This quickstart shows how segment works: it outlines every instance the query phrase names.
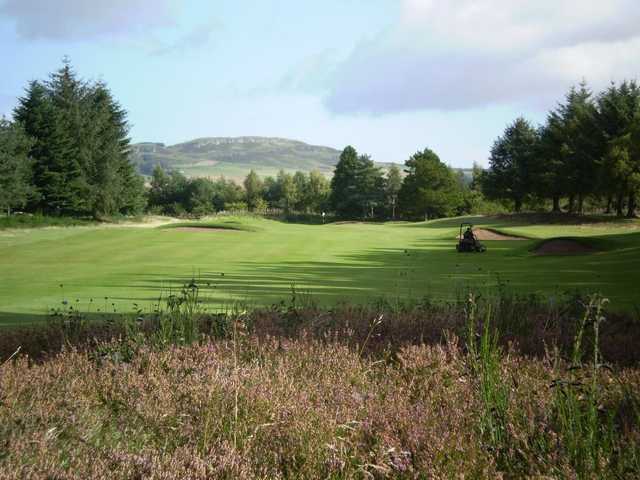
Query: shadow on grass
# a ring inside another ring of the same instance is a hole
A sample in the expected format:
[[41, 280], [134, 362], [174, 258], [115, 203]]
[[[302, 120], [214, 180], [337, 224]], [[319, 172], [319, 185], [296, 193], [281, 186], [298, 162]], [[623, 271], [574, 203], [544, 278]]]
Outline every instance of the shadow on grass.
[[619, 218], [611, 215], [586, 215], [582, 216], [564, 213], [557, 214], [547, 213], [523, 213], [521, 214], [510, 214], [486, 216], [465, 216], [442, 219], [403, 225], [408, 228], [420, 228], [437, 229], [454, 228], [459, 227], [461, 222], [469, 222], [476, 226], [489, 225], [507, 228], [529, 227], [539, 225], [552, 225], [567, 226], [588, 225], [605, 224], [613, 226], [640, 226], [640, 222], [636, 219]]
[[344, 301], [363, 303], [382, 298], [417, 299], [427, 297], [437, 301], [453, 300], [470, 290], [482, 291], [488, 295], [497, 288], [509, 289], [518, 294], [541, 294], [555, 296], [569, 292], [593, 293], [599, 291], [610, 298], [614, 309], [626, 309], [638, 306], [637, 287], [640, 283], [640, 233], [598, 237], [597, 244], [607, 250], [578, 256], [533, 256], [529, 251], [535, 241], [487, 241], [488, 252], [484, 254], [458, 254], [454, 249], [454, 242], [427, 240], [408, 249], [373, 249], [358, 254], [344, 255], [337, 262], [293, 261], [277, 263], [239, 262], [237, 272], [230, 274], [208, 270], [174, 275], [159, 274], [131, 275], [133, 282], [123, 285], [133, 294], [118, 300], [135, 302], [154, 301], [194, 279], [210, 304], [237, 298], [258, 305], [267, 305], [290, 297], [293, 285], [298, 292], [309, 292], [318, 304], [329, 305]]
[[[611, 299], [610, 309], [632, 311], [640, 307], [638, 288], [640, 284], [640, 232], [629, 234], [599, 236], [596, 240], [601, 251], [580, 256], [534, 256], [529, 251], [535, 241], [485, 241], [489, 251], [483, 254], [460, 254], [454, 251], [455, 241], [424, 239], [406, 248], [380, 248], [342, 256], [334, 261], [238, 262], [234, 273], [189, 267], [170, 273], [126, 273], [121, 284], [104, 285], [105, 289], [117, 287], [122, 291], [108, 298], [127, 304], [125, 311], [135, 302], [147, 310], [194, 279], [198, 283], [204, 301], [210, 306], [224, 308], [237, 301], [256, 306], [265, 306], [292, 299], [292, 285], [298, 293], [309, 293], [313, 302], [326, 306], [344, 302], [365, 304], [381, 299], [419, 300], [426, 297], [437, 302], [455, 300], [471, 290], [491, 296], [498, 288], [522, 295], [536, 294], [555, 298], [567, 292], [601, 293]], [[0, 312], [0, 325], [22, 325], [46, 320], [46, 314]]]

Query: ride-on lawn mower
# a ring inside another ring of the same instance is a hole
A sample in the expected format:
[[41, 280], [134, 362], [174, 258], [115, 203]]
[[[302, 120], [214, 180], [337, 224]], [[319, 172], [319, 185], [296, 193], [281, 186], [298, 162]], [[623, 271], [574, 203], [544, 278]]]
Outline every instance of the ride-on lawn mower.
[[[456, 246], [456, 250], [459, 252], [479, 252], [481, 253], [486, 251], [486, 247], [479, 241], [473, 232], [473, 224], [464, 222], [460, 224], [459, 240]], [[463, 234], [463, 230], [466, 226], [466, 228]]]

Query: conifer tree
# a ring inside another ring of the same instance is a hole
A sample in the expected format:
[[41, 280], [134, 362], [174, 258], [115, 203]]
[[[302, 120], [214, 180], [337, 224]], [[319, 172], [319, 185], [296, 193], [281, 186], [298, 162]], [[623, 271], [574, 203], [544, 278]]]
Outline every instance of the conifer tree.
[[503, 135], [494, 142], [489, 160], [490, 166], [483, 178], [482, 192], [489, 198], [498, 199], [508, 199], [514, 201], [514, 210], [518, 213], [521, 209], [524, 201], [532, 191], [533, 180], [532, 169], [538, 150], [538, 132], [529, 122], [522, 118], [518, 118], [515, 122], [507, 127]]
[[429, 149], [416, 153], [405, 162], [407, 176], [404, 179], [399, 194], [399, 205], [405, 215], [412, 218], [421, 218], [428, 219], [448, 216], [454, 213], [462, 201], [460, 188], [456, 177], [452, 170], [440, 160], [436, 153]]
[[32, 183], [32, 162], [29, 156], [32, 142], [19, 124], [8, 122], [5, 118], [0, 118], [0, 209], [5, 211], [10, 216], [12, 209], [24, 207], [35, 192]]

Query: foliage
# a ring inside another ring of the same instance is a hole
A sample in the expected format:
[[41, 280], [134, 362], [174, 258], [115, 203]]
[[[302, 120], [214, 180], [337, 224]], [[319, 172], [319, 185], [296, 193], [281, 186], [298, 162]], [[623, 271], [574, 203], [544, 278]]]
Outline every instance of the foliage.
[[34, 81], [29, 84], [15, 111], [15, 119], [23, 125], [26, 133], [33, 141], [29, 154], [33, 161], [33, 187], [37, 192], [29, 206], [29, 211], [40, 211], [52, 214], [106, 216], [122, 213], [127, 214], [139, 212], [143, 206], [143, 183], [129, 160], [129, 143], [126, 113], [114, 99], [104, 83], [89, 83], [78, 78], [66, 60], [63, 67], [54, 73], [44, 82]]
[[263, 189], [263, 185], [261, 181], [256, 172], [252, 169], [249, 173], [245, 179], [243, 183], [246, 197], [246, 200], [250, 210], [254, 210], [256, 208], [257, 204], [261, 198]]
[[[231, 205], [237, 204], [246, 198], [244, 190], [233, 181], [222, 178], [215, 180], [204, 178], [186, 178], [182, 173], [175, 171], [165, 172], [161, 166], [157, 165], [152, 174], [148, 196], [149, 208], [158, 209], [160, 213], [179, 216], [186, 214], [201, 216], [229, 209]], [[258, 196], [254, 201], [254, 209], [258, 206], [261, 200]]]
[[515, 211], [519, 213], [525, 199], [531, 192], [532, 179], [531, 172], [537, 151], [539, 141], [537, 132], [524, 118], [519, 118], [506, 129], [503, 136], [496, 140], [491, 150], [490, 163], [490, 168], [482, 178], [482, 188], [489, 199], [509, 199], [513, 201]]
[[[289, 302], [258, 312], [239, 305], [223, 314], [208, 314], [193, 282], [150, 315], [115, 318], [106, 336], [98, 331], [86, 345], [67, 343], [62, 353], [35, 362], [20, 351], [0, 360], [0, 436], [3, 440], [0, 468], [8, 478], [37, 477], [107, 478], [387, 478], [453, 478], [462, 474], [475, 478], [561, 477], [598, 479], [635, 478], [640, 474], [639, 414], [640, 374], [636, 365], [623, 369], [613, 365], [577, 382], [563, 383], [556, 379], [575, 377], [576, 367], [539, 340], [541, 355], [531, 357], [512, 345], [507, 353], [497, 326], [502, 324], [504, 299], [487, 302], [472, 296], [465, 313], [459, 307], [435, 309], [429, 302], [390, 310], [347, 305], [327, 311], [299, 303], [295, 289]], [[455, 318], [468, 325], [467, 348], [462, 348], [455, 334]], [[79, 319], [68, 331], [76, 341], [89, 324]], [[527, 317], [541, 325], [554, 315], [544, 309]], [[575, 345], [582, 349], [584, 328], [573, 332]]]
[[21, 125], [16, 123], [11, 123], [2, 118], [0, 122], [0, 210], [6, 211], [10, 216], [12, 209], [23, 208], [34, 195], [35, 191], [31, 184], [32, 170], [32, 160], [29, 156], [32, 144], [31, 140], [27, 137]]
[[562, 198], [567, 200], [566, 210], [570, 213], [583, 214], [586, 207], [603, 210], [609, 214], [614, 207], [617, 216], [623, 216], [626, 205], [626, 217], [634, 217], [637, 205], [637, 196], [640, 189], [640, 163], [637, 144], [640, 116], [640, 88], [635, 81], [625, 81], [618, 85], [613, 84], [595, 97], [584, 82], [570, 89], [562, 103], [548, 114], [545, 124], [536, 130], [524, 119], [518, 118], [495, 143], [492, 151], [490, 168], [482, 174], [482, 190], [487, 197], [495, 199], [511, 199], [517, 212], [525, 205], [535, 210], [547, 208], [546, 201], [550, 198], [553, 212], [563, 211]]
[[387, 173], [385, 185], [385, 201], [387, 209], [391, 209], [391, 219], [396, 219], [396, 211], [398, 200], [398, 196], [402, 186], [402, 178], [400, 168], [393, 164], [389, 169]]
[[450, 216], [454, 213], [461, 202], [461, 187], [454, 173], [448, 166], [441, 162], [438, 156], [430, 148], [416, 153], [405, 163], [407, 175], [399, 192], [399, 203], [404, 215], [413, 218], [420, 218], [429, 219]]
[[381, 172], [367, 155], [359, 155], [353, 147], [348, 146], [342, 152], [331, 181], [331, 191], [329, 202], [336, 215], [343, 218], [359, 218], [374, 217], [374, 209], [382, 204], [384, 197], [384, 180]]

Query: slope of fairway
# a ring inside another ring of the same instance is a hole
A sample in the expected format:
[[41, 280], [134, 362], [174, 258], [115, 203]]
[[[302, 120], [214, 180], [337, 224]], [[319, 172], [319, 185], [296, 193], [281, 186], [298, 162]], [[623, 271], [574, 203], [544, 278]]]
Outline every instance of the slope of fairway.
[[[366, 301], [375, 297], [400, 298], [429, 296], [435, 299], [454, 298], [468, 288], [490, 290], [500, 283], [518, 292], [558, 294], [566, 291], [601, 292], [610, 297], [615, 308], [631, 309], [640, 303], [640, 230], [638, 223], [578, 225], [525, 225], [517, 221], [473, 218], [476, 225], [513, 235], [526, 237], [530, 240], [485, 241], [489, 251], [483, 254], [458, 254], [454, 247], [460, 219], [415, 223], [300, 225], [257, 219], [225, 219], [243, 228], [234, 232], [211, 230], [80, 227], [0, 232], [0, 279], [0, 321], [15, 323], [41, 314], [65, 301], [77, 304], [83, 310], [133, 311], [136, 304], [148, 310], [159, 297], [196, 277], [213, 308], [237, 299], [254, 304], [269, 304], [289, 297], [293, 283], [299, 291], [310, 291], [318, 303], [331, 304], [341, 301]], [[596, 252], [585, 255], [563, 256], [538, 256], [529, 251], [541, 240], [555, 237], [581, 237], [595, 245]]]

